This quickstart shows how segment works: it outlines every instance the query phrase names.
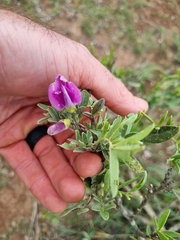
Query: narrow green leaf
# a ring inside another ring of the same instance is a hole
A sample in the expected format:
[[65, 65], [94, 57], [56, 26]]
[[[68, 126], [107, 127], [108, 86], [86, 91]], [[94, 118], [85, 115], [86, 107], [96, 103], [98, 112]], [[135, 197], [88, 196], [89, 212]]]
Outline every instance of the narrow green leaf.
[[90, 151], [88, 149], [84, 148], [80, 147], [82, 148], [76, 148], [72, 151], [75, 152], [85, 152]]
[[144, 170], [143, 175], [142, 179], [129, 191], [132, 192], [136, 191], [142, 188], [143, 187], [147, 180], [147, 172], [145, 171]]
[[37, 106], [43, 110], [47, 111], [49, 108], [50, 107], [46, 105], [41, 103], [38, 103]]
[[109, 128], [110, 124], [108, 121], [105, 121], [103, 125], [102, 132], [102, 136], [104, 136], [107, 132]]
[[168, 159], [168, 162], [170, 162], [170, 165], [174, 167], [179, 175], [180, 173], [180, 153], [177, 153], [173, 155], [173, 157], [172, 155], [170, 159]]
[[173, 193], [175, 194], [179, 201], [180, 201], [180, 189], [173, 189]]
[[180, 159], [175, 159], [177, 160], [172, 161], [172, 163], [178, 174], [180, 174]]
[[92, 143], [93, 141], [93, 137], [91, 132], [89, 131], [87, 131], [87, 132], [86, 136], [87, 134], [88, 143]]
[[147, 225], [146, 228], [146, 235], [150, 235], [151, 233], [151, 229], [149, 225]]
[[159, 121], [156, 125], [158, 127], [162, 126], [161, 125], [165, 120], [168, 114], [168, 111], [166, 111], [163, 115]]
[[163, 126], [158, 129], [153, 129], [151, 133], [150, 132], [149, 136], [145, 137], [143, 140], [143, 142], [148, 143], [160, 143], [168, 140], [175, 136], [178, 132], [179, 131], [179, 127], [173, 126]]
[[126, 117], [123, 119], [121, 123], [122, 127], [125, 125], [130, 125], [134, 123], [134, 121], [135, 123], [138, 117], [138, 115], [133, 113], [132, 113], [130, 114]]
[[37, 123], [37, 124], [41, 124], [47, 121], [48, 119], [48, 117], [44, 117], [44, 118], [39, 119]]
[[72, 146], [67, 143], [62, 143], [64, 144], [59, 145], [61, 144], [57, 144], [62, 148], [68, 150], [73, 150]]
[[159, 218], [157, 224], [158, 224], [157, 228], [159, 229], [157, 230], [161, 230], [164, 226], [166, 223], [170, 213], [170, 210], [168, 209], [164, 211]]
[[160, 240], [168, 240], [170, 239], [163, 234], [163, 233], [158, 231], [157, 233]]
[[94, 194], [93, 195], [93, 199], [101, 204], [101, 199], [97, 196]]
[[125, 141], [126, 139], [128, 143], [135, 143], [135, 142], [143, 140], [144, 142], [144, 138], [148, 136], [154, 128], [154, 124], [152, 124], [150, 125], [144, 129], [130, 137], [125, 139]]
[[173, 118], [174, 117], [170, 116], [166, 123], [166, 125], [173, 125], [174, 123], [173, 122]]
[[119, 182], [119, 166], [118, 155], [118, 151], [115, 151], [110, 148], [110, 153], [109, 151], [110, 157], [110, 166], [109, 164], [110, 170], [110, 185], [111, 189], [112, 197], [115, 197], [117, 195]]
[[140, 178], [141, 178], [143, 173], [140, 173], [139, 175], [134, 178], [127, 181], [119, 185], [119, 189], [123, 188], [131, 184], [136, 181]]
[[80, 134], [81, 133], [77, 130], [75, 130], [75, 135], [76, 141], [79, 141], [81, 139]]
[[86, 133], [83, 132], [82, 135], [82, 141], [85, 145], [86, 144], [88, 143], [88, 139]]
[[170, 237], [175, 238], [179, 237], [180, 239], [180, 233], [169, 230], [163, 230], [163, 234], [165, 234], [165, 235]]
[[65, 216], [71, 212], [82, 207], [84, 203], [85, 205], [86, 201], [87, 200], [82, 200], [82, 201], [72, 205], [72, 206], [69, 207], [58, 216], [63, 217]]
[[109, 189], [110, 187], [110, 173], [109, 169], [108, 169], [105, 174], [104, 177], [104, 181], [105, 189]]
[[105, 135], [106, 138], [112, 139], [118, 136], [119, 136], [120, 128], [122, 128], [120, 124], [122, 120], [122, 119], [119, 115], [113, 122], [109, 128], [109, 129]]

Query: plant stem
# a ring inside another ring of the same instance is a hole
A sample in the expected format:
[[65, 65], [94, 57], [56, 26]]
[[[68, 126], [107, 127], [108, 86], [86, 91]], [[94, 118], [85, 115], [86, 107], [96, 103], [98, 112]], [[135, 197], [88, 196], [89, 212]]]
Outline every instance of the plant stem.
[[143, 208], [150, 199], [158, 193], [166, 190], [169, 189], [170, 186], [172, 182], [171, 180], [172, 172], [173, 169], [171, 168], [169, 168], [166, 173], [164, 178], [161, 182], [159, 187], [154, 187], [151, 183], [150, 186], [147, 190], [148, 191], [140, 205], [136, 210], [134, 213], [134, 217], [135, 216], [140, 212], [141, 212]]

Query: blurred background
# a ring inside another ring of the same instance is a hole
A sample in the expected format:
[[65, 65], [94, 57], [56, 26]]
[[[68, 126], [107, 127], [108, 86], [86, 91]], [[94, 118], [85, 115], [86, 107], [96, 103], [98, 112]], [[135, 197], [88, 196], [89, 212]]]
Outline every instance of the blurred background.
[[[159, 117], [164, 111], [168, 110], [171, 114], [175, 116], [175, 121], [179, 121], [180, 99], [180, 0], [174, 0], [85, 0], [31, 0], [1, 0], [0, 7], [8, 9], [24, 15], [57, 32], [86, 46], [96, 58], [125, 83], [127, 87], [137, 95], [147, 99], [150, 105], [150, 113], [153, 118]], [[128, 239], [127, 234], [131, 232], [131, 228], [119, 212], [112, 212], [110, 219], [106, 222], [93, 212], [89, 212], [82, 216], [78, 216], [74, 213], [64, 218], [59, 220], [58, 215], [52, 214], [46, 211], [33, 197], [14, 173], [4, 159], [0, 158], [0, 239], [17, 240], [25, 239], [26, 240], [53, 240], [58, 239], [71, 240], [82, 239], [86, 240], [91, 239]], [[162, 146], [153, 146], [153, 155], [150, 147], [142, 156], [149, 168], [153, 173], [152, 177], [149, 181], [155, 184], [162, 178], [163, 174], [164, 163], [172, 150], [168, 144]], [[152, 201], [151, 209], [156, 209], [157, 205], [161, 210], [161, 201], [166, 201], [167, 204], [171, 204], [174, 212], [171, 218], [170, 225], [178, 224], [180, 219], [180, 211], [179, 204], [172, 195], [168, 193], [161, 197], [158, 204]], [[163, 163], [155, 168], [151, 161], [155, 164], [157, 160]]]

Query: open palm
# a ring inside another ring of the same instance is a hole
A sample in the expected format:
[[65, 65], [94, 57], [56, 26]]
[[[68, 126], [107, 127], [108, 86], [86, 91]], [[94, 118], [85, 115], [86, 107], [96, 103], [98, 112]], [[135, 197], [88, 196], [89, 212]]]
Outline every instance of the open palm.
[[42, 112], [37, 106], [38, 102], [48, 103], [47, 92], [49, 84], [54, 81], [55, 76], [59, 73], [75, 83], [80, 88], [92, 89], [93, 94], [97, 97], [105, 97], [107, 105], [113, 110], [124, 115], [130, 112], [134, 112], [147, 109], [147, 105], [144, 101], [133, 96], [124, 86], [121, 82], [116, 80], [111, 73], [98, 62], [95, 58], [91, 56], [87, 49], [81, 45], [70, 40], [56, 33], [46, 29], [34, 23], [27, 19], [7, 11], [0, 10], [0, 15], [0, 118], [0, 152], [15, 170], [19, 176], [36, 197], [45, 207], [54, 212], [62, 212], [66, 207], [68, 202], [76, 202], [82, 199], [85, 191], [83, 183], [80, 177], [90, 177], [96, 175], [101, 169], [102, 165], [101, 160], [97, 155], [90, 153], [77, 154], [60, 149], [56, 143], [63, 143], [71, 134], [68, 130], [58, 135], [54, 138], [47, 136], [43, 137], [36, 145], [33, 152], [32, 152], [24, 139], [30, 131], [36, 127], [38, 119], [42, 118]]

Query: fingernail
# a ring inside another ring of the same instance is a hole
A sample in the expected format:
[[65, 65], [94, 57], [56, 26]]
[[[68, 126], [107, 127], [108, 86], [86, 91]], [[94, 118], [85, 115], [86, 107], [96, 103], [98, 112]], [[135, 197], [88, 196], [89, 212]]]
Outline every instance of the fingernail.
[[148, 105], [147, 101], [144, 100], [144, 99], [137, 97], [135, 97], [135, 103], [137, 107], [139, 110], [140, 111], [145, 111], [145, 113], [148, 109]]

